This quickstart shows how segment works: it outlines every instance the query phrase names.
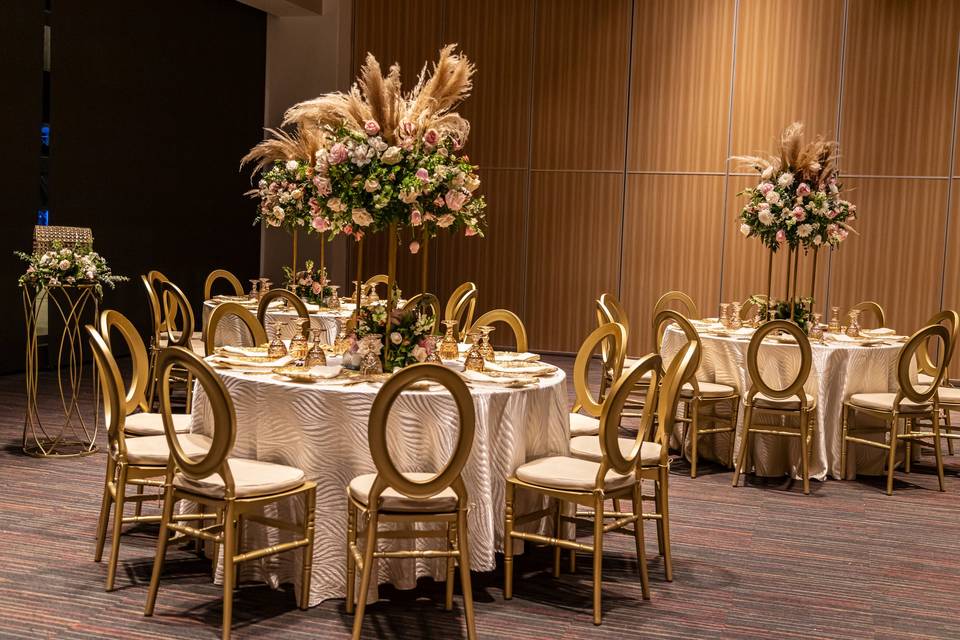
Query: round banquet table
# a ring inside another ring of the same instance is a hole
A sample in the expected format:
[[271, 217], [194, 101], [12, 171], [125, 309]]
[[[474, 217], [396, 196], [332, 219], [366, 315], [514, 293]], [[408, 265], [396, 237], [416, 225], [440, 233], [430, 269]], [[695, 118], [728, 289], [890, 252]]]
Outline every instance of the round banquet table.
[[[344, 302], [340, 310], [323, 309], [318, 305], [306, 303], [312, 329], [325, 332], [325, 337], [321, 337], [321, 341], [331, 345], [336, 338], [337, 318], [348, 318], [353, 313], [354, 305]], [[246, 328], [236, 316], [226, 316], [219, 324], [214, 346], [221, 346], [225, 344], [240, 346], [251, 346], [250, 335]], [[297, 318], [297, 312], [290, 307], [285, 307], [278, 301], [268, 307], [265, 320], [268, 337], [273, 338], [274, 326], [276, 322], [287, 323], [281, 326], [281, 338], [290, 339], [298, 328], [291, 322]], [[205, 300], [203, 307], [202, 326], [205, 332], [208, 325], [209, 316], [219, 303], [215, 300]], [[246, 305], [256, 315], [257, 304]]]
[[[829, 477], [840, 479], [844, 476], [840, 468], [843, 402], [856, 393], [897, 391], [897, 364], [902, 342], [867, 347], [851, 342], [811, 343], [813, 362], [805, 390], [816, 399], [816, 424], [810, 468], [811, 476], [819, 480]], [[697, 376], [699, 380], [736, 386], [744, 399], [751, 386], [746, 362], [749, 335], [719, 336], [700, 330], [703, 355]], [[754, 437], [752, 455], [755, 474], [774, 478], [787, 473], [799, 478], [799, 439], [760, 435]], [[764, 381], [776, 388], [782, 388], [792, 382], [799, 367], [800, 353], [797, 344], [764, 342], [759, 351], [759, 368]], [[852, 478], [857, 474], [882, 475], [885, 458], [884, 451], [871, 447], [851, 445], [846, 478]], [[729, 465], [729, 433], [701, 436], [698, 455]], [[685, 343], [684, 333], [672, 324], [663, 335], [662, 354], [665, 359], [672, 358]], [[743, 406], [741, 402], [735, 438], [734, 459], [739, 455], [742, 439]], [[758, 417], [758, 422], [769, 422], [777, 417]], [[718, 408], [718, 415], [729, 415], [727, 408]], [[882, 434], [868, 436], [880, 439]]]
[[[316, 528], [310, 599], [311, 607], [327, 599], [345, 597], [347, 506], [346, 487], [354, 476], [375, 472], [367, 439], [367, 419], [380, 384], [339, 385], [325, 382], [308, 384], [286, 381], [274, 375], [252, 375], [230, 370], [218, 370], [233, 400], [237, 419], [237, 437], [232, 456], [295, 466], [317, 483]], [[565, 374], [559, 369], [533, 386], [518, 388], [488, 385], [470, 385], [475, 406], [476, 428], [472, 451], [462, 473], [469, 496], [469, 541], [472, 569], [480, 572], [495, 569], [495, 551], [502, 549], [504, 481], [519, 465], [534, 458], [569, 453], [569, 430]], [[390, 449], [399, 469], [406, 471], [436, 472], [449, 458], [457, 441], [457, 413], [451, 396], [443, 389], [403, 392], [393, 407], [388, 426]], [[302, 552], [294, 551], [241, 564], [240, 578], [264, 580], [275, 587], [282, 583], [293, 583], [299, 593]], [[417, 578], [424, 576], [445, 580], [444, 560], [378, 560], [377, 580], [404, 589], [413, 588]], [[245, 527], [242, 544], [249, 549], [283, 542], [295, 535], [254, 525]], [[212, 414], [202, 387], [196, 386], [192, 417], [192, 431], [209, 434], [212, 430]], [[301, 521], [303, 505], [301, 499], [267, 506], [266, 516]], [[434, 548], [437, 540], [381, 540], [380, 549]], [[517, 508], [535, 510], [539, 502], [525, 502]], [[539, 497], [519, 494], [518, 499], [537, 501]], [[370, 596], [375, 601], [377, 583], [372, 581]]]

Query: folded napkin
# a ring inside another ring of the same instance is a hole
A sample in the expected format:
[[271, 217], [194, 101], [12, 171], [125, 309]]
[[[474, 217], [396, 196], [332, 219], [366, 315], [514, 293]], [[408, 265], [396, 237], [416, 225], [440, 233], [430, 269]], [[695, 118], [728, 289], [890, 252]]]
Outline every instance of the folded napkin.
[[540, 358], [539, 354], [527, 352], [522, 352], [518, 353], [514, 352], [499, 352], [498, 350], [495, 354], [497, 360], [501, 362], [531, 362], [538, 361]]
[[317, 365], [310, 368], [307, 372], [312, 377], [317, 378], [328, 379], [337, 377], [341, 372], [341, 366], [325, 366]]
[[841, 333], [824, 333], [824, 340], [829, 342], [848, 343], [853, 343], [858, 342], [858, 339], [850, 337], [845, 334]]
[[293, 361], [293, 357], [285, 356], [272, 360], [252, 361], [226, 355], [216, 357], [215, 362], [232, 366], [247, 368], [260, 368], [269, 369], [281, 367], [286, 365]]
[[479, 372], [464, 370], [461, 375], [468, 381], [482, 384], [509, 387], [514, 388], [537, 384], [537, 379], [533, 377], [502, 377], [494, 376]]
[[221, 347], [224, 354], [236, 355], [246, 357], [264, 357], [268, 354], [263, 350], [250, 347], [246, 347], [227, 345]]
[[522, 363], [524, 366], [505, 366], [496, 362], [486, 362], [484, 366], [486, 370], [509, 374], [516, 376], [522, 374], [528, 376], [540, 376], [549, 375], [555, 372], [557, 368], [551, 365], [539, 363]]
[[861, 330], [861, 333], [866, 336], [877, 337], [881, 337], [892, 336], [896, 334], [895, 330], [888, 328], [880, 327], [882, 328], [869, 329], [865, 329]]

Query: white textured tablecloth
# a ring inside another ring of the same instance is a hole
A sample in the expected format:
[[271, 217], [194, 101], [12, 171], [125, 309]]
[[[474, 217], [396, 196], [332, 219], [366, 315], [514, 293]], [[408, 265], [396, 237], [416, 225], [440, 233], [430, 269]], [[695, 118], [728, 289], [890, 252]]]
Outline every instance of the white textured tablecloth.
[[[812, 477], [823, 480], [828, 476], [839, 479], [843, 476], [840, 469], [843, 402], [856, 393], [897, 391], [897, 360], [903, 344], [866, 347], [846, 343], [814, 344], [812, 348], [813, 363], [805, 390], [817, 399], [815, 432], [810, 469]], [[749, 340], [700, 333], [704, 351], [697, 379], [737, 386], [744, 399], [750, 388], [746, 359]], [[752, 454], [756, 474], [764, 476], [776, 476], [788, 473], [799, 478], [800, 439], [755, 435]], [[762, 377], [770, 386], [781, 388], [792, 382], [799, 367], [800, 353], [797, 345], [764, 343], [759, 352], [759, 364]], [[872, 447], [850, 445], [847, 477], [852, 479], [856, 474], [877, 475], [882, 473], [885, 456], [883, 451]], [[701, 438], [699, 455], [729, 464], [729, 434], [717, 434]], [[683, 333], [672, 325], [664, 335], [662, 356], [670, 359], [684, 344]], [[743, 407], [741, 402], [734, 451], [735, 460], [741, 446]]]
[[[215, 345], [252, 346], [249, 333], [242, 321], [233, 315], [223, 318], [218, 327]], [[348, 318], [352, 313], [352, 306], [335, 311], [310, 312], [311, 329], [326, 331], [326, 337], [320, 338], [324, 342], [331, 345], [336, 338], [337, 318]], [[298, 329], [291, 321], [297, 318], [296, 312], [288, 308], [284, 309], [278, 304], [268, 308], [265, 318], [268, 338], [273, 338], [275, 322], [287, 323], [281, 328], [281, 338], [290, 339]], [[205, 332], [208, 325], [209, 316], [218, 304], [212, 300], [206, 300], [203, 306], [202, 326]], [[251, 312], [256, 314], [256, 308], [252, 308]]]
[[[378, 386], [365, 384], [348, 387], [290, 383], [269, 375], [247, 375], [222, 371], [221, 375], [235, 403], [238, 435], [232, 455], [299, 467], [317, 484], [316, 529], [310, 602], [313, 606], [326, 599], [345, 597], [347, 503], [346, 487], [354, 476], [375, 471], [367, 441], [367, 420]], [[471, 386], [476, 416], [475, 440], [463, 474], [469, 497], [469, 541], [472, 570], [487, 571], [495, 569], [495, 551], [502, 549], [504, 481], [523, 462], [540, 457], [569, 453], [569, 430], [565, 374], [559, 370], [535, 387], [516, 389], [488, 386]], [[406, 391], [394, 404], [387, 435], [397, 467], [404, 471], [436, 471], [446, 462], [454, 448], [458, 434], [456, 409], [451, 396], [443, 391]], [[294, 583], [298, 592], [302, 552], [296, 551], [241, 564], [241, 578], [266, 580], [269, 584]], [[379, 560], [378, 581], [412, 589], [418, 576], [446, 579], [442, 560]], [[289, 534], [249, 524], [241, 543], [248, 549], [291, 539]], [[203, 390], [197, 386], [193, 408], [193, 431], [207, 434], [212, 428], [212, 416]], [[269, 516], [301, 520], [302, 499], [270, 507]], [[380, 548], [412, 548], [413, 541], [383, 540]], [[435, 548], [437, 540], [426, 539], [415, 542], [423, 548]], [[529, 501], [539, 498], [519, 494], [517, 499]], [[517, 506], [524, 510], [534, 507], [528, 502]], [[375, 583], [370, 596], [376, 598]]]

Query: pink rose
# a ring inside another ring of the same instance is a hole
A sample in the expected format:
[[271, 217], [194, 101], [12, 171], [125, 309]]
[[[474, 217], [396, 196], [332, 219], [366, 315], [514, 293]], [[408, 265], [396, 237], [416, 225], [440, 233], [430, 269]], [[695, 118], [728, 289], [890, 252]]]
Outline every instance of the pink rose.
[[829, 219], [833, 219], [837, 216], [838, 212], [835, 210], [830, 209], [832, 210], [828, 210], [827, 214], [826, 214]]
[[410, 222], [411, 226], [418, 226], [422, 224], [422, 213], [419, 209], [415, 208], [411, 210], [410, 218]]
[[365, 133], [369, 136], [374, 136], [380, 132], [380, 127], [378, 123], [374, 120], [369, 120], [364, 123], [364, 129]]
[[364, 227], [369, 226], [373, 221], [372, 216], [363, 208], [354, 208], [351, 213], [351, 217], [354, 223], [355, 223], [359, 226]]
[[322, 291], [322, 285], [319, 281], [315, 281], [312, 286], [312, 291], [314, 295], [320, 295]]
[[433, 129], [429, 129], [424, 135], [423, 139], [426, 144], [430, 146], [434, 146], [438, 143], [439, 139], [439, 135], [437, 131]]
[[408, 136], [414, 134], [416, 126], [410, 121], [405, 120], [400, 123], [399, 129], [401, 133]]
[[411, 254], [416, 254], [418, 253], [420, 248], [420, 243], [415, 240], [410, 243], [409, 248]]
[[797, 195], [802, 197], [810, 194], [811, 190], [808, 184], [802, 181], [797, 187], [796, 191]]
[[312, 220], [312, 226], [317, 232], [322, 233], [330, 229], [331, 227], [330, 221], [322, 216], [315, 216]]
[[352, 225], [348, 224], [343, 227], [343, 232], [348, 235], [353, 234], [353, 229]]
[[451, 190], [446, 193], [444, 198], [447, 206], [454, 211], [459, 211], [466, 202], [467, 197], [462, 191]]
[[778, 243], [782, 243], [786, 241], [786, 233], [782, 229], [777, 231], [776, 235], [776, 239]]
[[422, 168], [418, 168], [415, 174], [416, 178], [422, 181], [426, 181], [429, 180], [429, 174], [426, 169], [421, 167]]
[[321, 197], [329, 195], [331, 191], [331, 184], [329, 179], [320, 175], [315, 175], [312, 180], [317, 190], [317, 192]]
[[467, 237], [471, 237], [477, 235], [477, 230], [473, 227], [467, 227], [465, 231], [465, 236]]
[[764, 182], [759, 185], [758, 189], [762, 195], [766, 196], [768, 193], [774, 189], [774, 185], [769, 182]]
[[332, 146], [328, 155], [328, 160], [330, 164], [339, 164], [343, 162], [347, 159], [349, 154], [346, 146], [338, 142]]
[[803, 222], [806, 218], [806, 214], [803, 208], [797, 205], [792, 211], [794, 218], [799, 222]]
[[452, 225], [455, 219], [452, 214], [446, 214], [439, 217], [437, 221], [437, 225], [441, 228], [446, 228]]

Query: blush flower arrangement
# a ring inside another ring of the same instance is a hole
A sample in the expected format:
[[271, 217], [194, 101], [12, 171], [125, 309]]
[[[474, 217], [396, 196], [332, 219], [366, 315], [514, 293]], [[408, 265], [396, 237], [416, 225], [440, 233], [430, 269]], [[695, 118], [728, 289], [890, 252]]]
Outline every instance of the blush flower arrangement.
[[436, 346], [428, 338], [431, 334], [432, 328], [436, 320], [432, 315], [420, 313], [414, 310], [396, 309], [390, 312], [390, 335], [384, 336], [387, 324], [387, 307], [383, 301], [362, 308], [358, 317], [355, 336], [351, 348], [354, 352], [359, 349], [359, 341], [367, 335], [379, 334], [390, 346], [383, 366], [387, 372], [419, 362], [423, 362]]
[[113, 274], [105, 259], [89, 246], [65, 247], [60, 243], [54, 243], [47, 252], [29, 254], [17, 251], [15, 255], [28, 263], [26, 271], [19, 279], [19, 286], [24, 287], [31, 286], [37, 291], [50, 287], [75, 286], [94, 286], [97, 297], [102, 297], [104, 285], [114, 289], [117, 283], [127, 281], [127, 277]]
[[324, 305], [333, 293], [325, 267], [316, 267], [312, 260], [306, 260], [304, 271], [298, 271], [295, 275], [290, 267], [285, 266], [283, 269], [286, 288], [294, 292], [300, 298], [312, 304]]

